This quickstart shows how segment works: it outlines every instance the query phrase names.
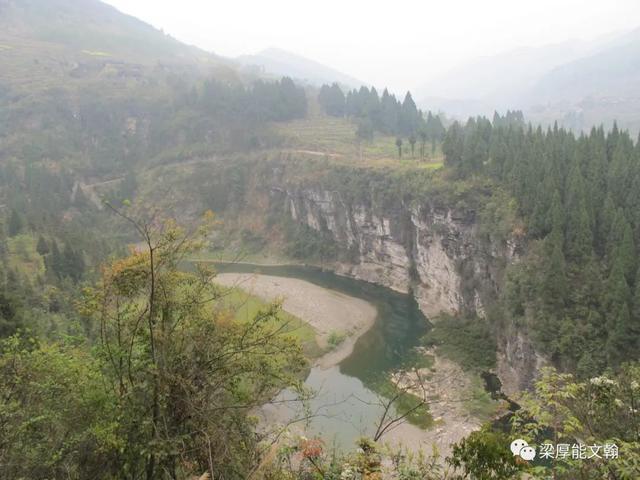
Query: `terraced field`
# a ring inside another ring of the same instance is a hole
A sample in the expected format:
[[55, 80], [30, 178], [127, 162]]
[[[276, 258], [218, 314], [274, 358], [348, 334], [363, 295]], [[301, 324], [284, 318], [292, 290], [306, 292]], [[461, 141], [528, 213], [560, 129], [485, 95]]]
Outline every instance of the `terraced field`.
[[424, 159], [420, 159], [420, 143], [416, 142], [414, 156], [411, 155], [409, 142], [403, 138], [403, 158], [399, 159], [394, 137], [376, 133], [372, 141], [359, 141], [356, 137], [356, 124], [345, 118], [337, 118], [315, 113], [312, 104], [310, 108], [312, 113], [307, 119], [299, 120], [273, 126], [274, 133], [282, 138], [284, 148], [296, 153], [306, 155], [324, 156], [333, 162], [353, 164], [357, 163], [369, 166], [394, 166], [432, 169], [442, 167], [443, 156], [439, 145], [433, 153], [429, 142], [426, 146], [426, 155]]

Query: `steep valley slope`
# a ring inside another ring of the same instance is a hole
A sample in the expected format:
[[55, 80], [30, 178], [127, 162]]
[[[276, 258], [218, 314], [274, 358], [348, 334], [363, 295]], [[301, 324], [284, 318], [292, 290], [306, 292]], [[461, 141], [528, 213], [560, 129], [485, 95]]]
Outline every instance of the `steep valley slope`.
[[[317, 156], [270, 151], [231, 157], [196, 159], [186, 164], [155, 167], [140, 177], [140, 204], [152, 204], [182, 219], [195, 218], [208, 208], [217, 213], [222, 221], [220, 245], [227, 247], [230, 239], [241, 239], [236, 251], [266, 250], [277, 251], [304, 263], [316, 264], [340, 274], [413, 294], [425, 316], [433, 322], [442, 314], [471, 314], [483, 319], [490, 313], [498, 295], [506, 266], [515, 262], [525, 253], [525, 243], [516, 223], [500, 210], [508, 201], [499, 190], [487, 185], [451, 181], [443, 177], [443, 173], [418, 167], [380, 168], [336, 164]], [[496, 371], [506, 393], [511, 394], [529, 387], [544, 360], [536, 351], [525, 329], [512, 325], [507, 319], [491, 314], [491, 320], [498, 347]]]

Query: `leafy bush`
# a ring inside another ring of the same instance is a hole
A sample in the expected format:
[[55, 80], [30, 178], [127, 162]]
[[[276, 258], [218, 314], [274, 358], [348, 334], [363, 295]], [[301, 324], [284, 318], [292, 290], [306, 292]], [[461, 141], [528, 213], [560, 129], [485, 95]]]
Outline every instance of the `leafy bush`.
[[334, 348], [338, 346], [342, 343], [343, 343], [346, 338], [346, 334], [344, 332], [332, 331], [329, 336], [327, 340], [328, 343], [330, 347]]
[[497, 347], [495, 338], [487, 321], [474, 315], [461, 316], [443, 315], [434, 322], [434, 326], [423, 339], [423, 343], [427, 346], [436, 346], [441, 353], [461, 365], [464, 369], [481, 371], [488, 370], [494, 367], [496, 363], [496, 351]]

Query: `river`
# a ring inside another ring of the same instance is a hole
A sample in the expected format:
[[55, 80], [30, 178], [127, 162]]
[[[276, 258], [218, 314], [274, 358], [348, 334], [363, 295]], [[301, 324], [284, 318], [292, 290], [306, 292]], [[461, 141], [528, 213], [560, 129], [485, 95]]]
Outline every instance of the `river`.
[[[339, 448], [351, 448], [356, 439], [364, 435], [373, 435], [376, 423], [382, 413], [378, 395], [374, 391], [375, 384], [387, 378], [389, 372], [400, 367], [429, 328], [429, 324], [411, 295], [399, 293], [387, 288], [362, 281], [336, 275], [318, 268], [303, 266], [266, 266], [246, 264], [216, 264], [219, 272], [247, 273], [257, 272], [267, 275], [300, 279], [371, 303], [377, 308], [377, 317], [372, 327], [357, 340], [352, 353], [338, 365], [327, 369], [313, 366], [305, 382], [306, 386], [318, 392], [309, 405], [312, 416], [305, 430], [309, 435], [319, 435], [328, 442]], [[292, 400], [265, 407], [270, 420], [284, 422], [304, 416], [293, 392], [283, 391], [277, 400]]]

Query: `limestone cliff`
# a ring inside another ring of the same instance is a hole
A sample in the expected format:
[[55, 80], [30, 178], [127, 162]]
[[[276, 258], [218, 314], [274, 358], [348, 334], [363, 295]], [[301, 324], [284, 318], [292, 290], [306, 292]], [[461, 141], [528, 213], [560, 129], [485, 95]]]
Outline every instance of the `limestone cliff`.
[[[316, 230], [330, 232], [335, 241], [349, 254], [349, 262], [336, 262], [333, 267], [337, 273], [383, 285], [401, 292], [411, 292], [427, 317], [431, 319], [443, 312], [474, 311], [480, 316], [485, 316], [485, 308], [496, 296], [504, 266], [510, 262], [517, 261], [521, 246], [514, 240], [498, 245], [481, 238], [478, 232], [477, 212], [471, 208], [461, 209], [427, 201], [416, 205], [398, 205], [380, 212], [368, 204], [345, 200], [341, 192], [297, 185], [271, 188], [271, 198], [285, 209], [291, 218]], [[508, 394], [527, 387], [534, 376], [540, 360], [524, 333], [514, 330], [499, 333], [498, 372]]]

